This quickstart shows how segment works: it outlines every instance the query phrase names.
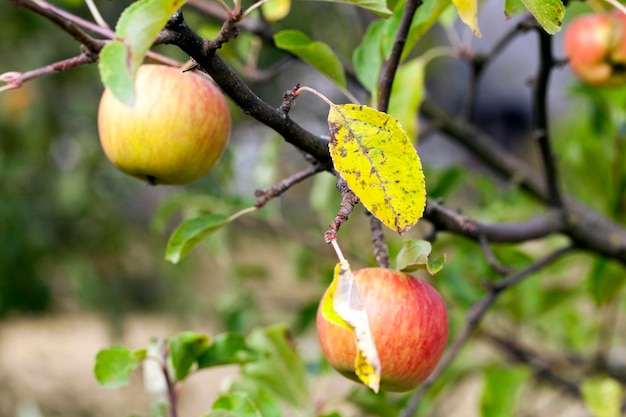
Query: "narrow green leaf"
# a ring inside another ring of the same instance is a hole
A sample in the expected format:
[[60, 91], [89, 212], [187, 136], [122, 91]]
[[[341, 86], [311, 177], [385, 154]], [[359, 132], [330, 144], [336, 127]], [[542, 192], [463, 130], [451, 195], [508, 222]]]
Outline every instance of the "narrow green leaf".
[[274, 40], [276, 47], [290, 52], [302, 59], [342, 88], [346, 87], [347, 83], [342, 64], [333, 51], [327, 44], [317, 41], [313, 41], [305, 34], [296, 30], [284, 30], [274, 34]]
[[94, 374], [100, 385], [106, 388], [118, 388], [128, 384], [130, 373], [135, 369], [139, 363], [132, 350], [125, 347], [112, 347], [101, 351], [97, 355], [94, 370]]
[[197, 359], [199, 369], [215, 366], [233, 364], [243, 364], [258, 359], [261, 354], [248, 346], [243, 335], [232, 332], [227, 332], [216, 335], [207, 349]]
[[169, 344], [168, 357], [173, 368], [176, 381], [182, 381], [189, 373], [192, 366], [198, 359], [209, 347], [209, 336], [192, 332], [183, 332], [169, 339]]
[[309, 409], [311, 400], [306, 377], [306, 365], [295, 349], [287, 328], [282, 325], [276, 325], [263, 329], [257, 329], [250, 334], [246, 342], [253, 348], [263, 352], [266, 358], [243, 365], [242, 371], [244, 375], [265, 386], [291, 405], [300, 409]]
[[382, 42], [382, 35], [386, 24], [384, 20], [377, 20], [369, 25], [363, 38], [360, 45], [354, 51], [352, 57], [352, 61], [356, 74], [357, 78], [361, 83], [373, 96], [377, 96], [378, 82], [383, 61], [382, 50], [381, 46]]
[[[451, 0], [439, 0], [437, 1], [429, 1], [425, 2], [418, 8], [412, 21], [405, 45], [403, 56], [404, 59], [413, 49], [417, 43], [423, 36], [438, 20], [442, 14], [451, 4]], [[385, 58], [388, 58], [391, 52], [403, 13], [403, 8], [404, 2], [400, 2], [396, 8], [392, 17], [386, 21], [385, 28], [382, 38], [382, 49]]]
[[424, 90], [424, 60], [417, 58], [400, 65], [395, 77], [390, 98], [388, 113], [396, 117], [413, 142], [417, 141], [418, 129], [418, 110], [423, 100]]
[[257, 210], [257, 207], [252, 206], [241, 210], [230, 216], [218, 215], [208, 215], [202, 216], [185, 221], [177, 227], [170, 237], [167, 247], [165, 259], [175, 264], [183, 258], [194, 248], [205, 239], [225, 225], [246, 214]]
[[388, 17], [391, 15], [391, 11], [388, 9], [387, 4], [385, 0], [323, 0], [326, 1], [351, 4], [363, 8], [372, 12], [382, 17]]
[[528, 369], [520, 367], [516, 368], [506, 367], [496, 367], [487, 369], [484, 375], [485, 379], [483, 389], [481, 401], [481, 417], [494, 417], [509, 416], [516, 415], [514, 411], [519, 390], [530, 375]]
[[205, 239], [229, 222], [229, 217], [224, 215], [207, 215], [185, 221], [176, 228], [169, 240], [167, 246], [165, 259], [175, 264], [183, 258], [194, 248]]
[[225, 410], [233, 413], [240, 417], [262, 417], [261, 412], [251, 397], [246, 392], [231, 392], [222, 395], [217, 398], [213, 405], [213, 410]]
[[[134, 94], [133, 81], [137, 70], [158, 33], [165, 25], [172, 14], [184, 4], [186, 0], [139, 0], [125, 9], [118, 21], [116, 27], [116, 37], [120, 39], [115, 41], [103, 49], [113, 49], [105, 54], [105, 62], [100, 65], [102, 81], [106, 87], [110, 89], [114, 96], [119, 100], [130, 106], [134, 104]], [[113, 70], [120, 73], [113, 76], [109, 72]], [[103, 67], [106, 72], [101, 72]]]
[[547, 33], [554, 34], [561, 30], [562, 21], [565, 14], [565, 8], [561, 0], [521, 0], [521, 1], [542, 26]]
[[588, 408], [592, 413], [594, 417], [619, 417], [622, 415], [620, 410], [621, 406], [622, 390], [620, 383], [613, 379], [609, 378], [594, 378], [585, 381], [582, 386], [582, 392], [583, 398]]

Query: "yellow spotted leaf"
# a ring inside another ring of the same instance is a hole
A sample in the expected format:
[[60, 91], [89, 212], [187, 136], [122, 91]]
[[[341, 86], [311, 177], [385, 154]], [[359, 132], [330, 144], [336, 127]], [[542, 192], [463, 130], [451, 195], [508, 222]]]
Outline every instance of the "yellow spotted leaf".
[[478, 38], [482, 36], [479, 29], [478, 24], [477, 16], [478, 12], [478, 7], [477, 0], [452, 0], [457, 9], [460, 18], [473, 32]]
[[347, 105], [331, 105], [328, 120], [331, 137], [329, 144], [330, 153], [336, 170], [367, 209], [385, 225], [401, 234], [416, 224], [423, 214], [426, 196], [425, 181], [420, 160], [414, 147], [397, 119], [387, 114], [366, 106], [347, 104]]
[[354, 334], [357, 353], [355, 360], [355, 373], [363, 383], [374, 391], [378, 393], [381, 376], [381, 364], [371, 331], [367, 314], [360, 297], [356, 283], [348, 262], [343, 260], [335, 266], [333, 280], [322, 302], [322, 316], [326, 319], [349, 330]]

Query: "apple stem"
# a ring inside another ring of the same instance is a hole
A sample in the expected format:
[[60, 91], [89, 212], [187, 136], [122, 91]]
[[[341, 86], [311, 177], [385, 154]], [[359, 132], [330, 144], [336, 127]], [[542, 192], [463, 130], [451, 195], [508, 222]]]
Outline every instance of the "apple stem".
[[337, 239], [334, 239], [330, 241], [330, 242], [334, 249], [337, 255], [340, 262], [345, 262], [346, 260], [338, 244]]
[[302, 91], [306, 91], [311, 93], [317, 96], [327, 103], [330, 107], [335, 106], [335, 104], [329, 99], [321, 93], [318, 91], [310, 87], [304, 86], [300, 86], [293, 94], [297, 97], [300, 93]]
[[625, 6], [617, 1], [618, 0], [603, 0], [605, 1], [613, 6], [619, 10], [623, 13], [626, 14], [626, 6]]

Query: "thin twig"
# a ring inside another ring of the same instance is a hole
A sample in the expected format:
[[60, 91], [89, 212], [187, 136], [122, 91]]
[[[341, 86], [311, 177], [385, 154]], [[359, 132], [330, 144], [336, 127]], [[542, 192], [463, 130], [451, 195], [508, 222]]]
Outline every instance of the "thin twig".
[[403, 417], [410, 417], [414, 415], [421, 400], [432, 385], [441, 375], [458, 355], [461, 349], [469, 339], [489, 309], [503, 291], [511, 287], [525, 278], [550, 264], [569, 252], [572, 248], [570, 245], [556, 250], [543, 258], [491, 286], [489, 293], [472, 305], [467, 313], [464, 327], [462, 328], [434, 371], [424, 382], [412, 396], [402, 414]]
[[272, 199], [281, 195], [288, 190], [294, 185], [324, 170], [323, 166], [319, 164], [315, 164], [284, 179], [278, 183], [264, 190], [257, 190], [255, 193], [257, 200], [254, 207], [261, 208]]
[[[95, 39], [87, 34], [66, 18], [58, 13], [54, 9], [47, 7], [43, 7], [38, 3], [28, 0], [12, 0], [15, 5], [32, 11], [47, 18], [73, 37], [77, 41], [88, 49], [91, 53], [98, 53], [106, 43], [104, 41]], [[47, 5], [47, 3], [42, 4]]]
[[511, 273], [512, 271], [510, 266], [506, 267], [501, 264], [496, 257], [492, 250], [488, 240], [484, 234], [479, 234], [478, 242], [488, 263], [492, 268], [495, 272], [502, 276], [505, 276]]
[[0, 75], [0, 82], [4, 82], [7, 84], [0, 87], [0, 92], [13, 89], [20, 88], [22, 84], [30, 80], [57, 72], [61, 72], [79, 66], [96, 62], [97, 56], [90, 53], [82, 53], [80, 55], [50, 64], [40, 68], [24, 72], [8, 72]]

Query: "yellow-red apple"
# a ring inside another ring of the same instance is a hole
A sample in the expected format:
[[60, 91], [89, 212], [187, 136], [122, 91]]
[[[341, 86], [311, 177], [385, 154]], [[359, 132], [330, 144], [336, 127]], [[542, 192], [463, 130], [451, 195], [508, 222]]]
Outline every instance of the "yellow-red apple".
[[588, 14], [577, 17], [567, 27], [564, 38], [564, 49], [572, 70], [583, 82], [595, 86], [618, 86], [626, 83], [626, 16], [621, 12]]
[[117, 100], [109, 90], [105, 89], [100, 102], [98, 117], [98, 127], [101, 144], [108, 159], [121, 171], [153, 184], [186, 184], [201, 178], [218, 162], [224, 151], [230, 135], [231, 121], [228, 105], [221, 91], [209, 80], [193, 72], [182, 72], [180, 68], [157, 65], [143, 65], [138, 70], [135, 81], [135, 103], [131, 108]]
[[[412, 276], [395, 270], [380, 268], [366, 268], [352, 272], [364, 307], [367, 313], [370, 326], [381, 364], [381, 389], [388, 391], [406, 391], [414, 388], [424, 381], [437, 365], [445, 349], [448, 337], [448, 321], [446, 307], [440, 294], [428, 283]], [[355, 373], [356, 344], [354, 335], [345, 328], [323, 318], [321, 303], [317, 313], [317, 329], [322, 351], [330, 365], [343, 375], [358, 382]]]

